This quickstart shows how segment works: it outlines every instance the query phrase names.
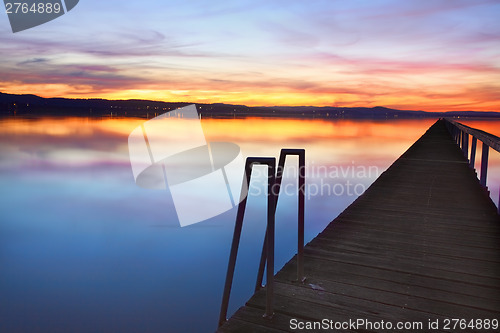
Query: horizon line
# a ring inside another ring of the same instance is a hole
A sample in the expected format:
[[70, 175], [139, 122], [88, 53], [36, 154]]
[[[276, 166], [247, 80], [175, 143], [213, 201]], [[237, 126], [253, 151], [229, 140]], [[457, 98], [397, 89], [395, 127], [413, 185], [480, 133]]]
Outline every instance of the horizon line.
[[56, 99], [79, 100], [85, 100], [120, 101], [124, 102], [131, 101], [141, 101], [146, 102], [167, 103], [191, 104], [210, 105], [221, 104], [225, 105], [238, 106], [250, 108], [280, 108], [284, 107], [293, 108], [326, 108], [349, 109], [363, 108], [367, 109], [382, 108], [399, 111], [406, 112], [444, 113], [461, 112], [488, 113], [500, 113], [500, 111], [488, 110], [482, 110], [482, 111], [470, 109], [466, 110], [456, 110], [434, 111], [407, 109], [399, 109], [381, 105], [373, 106], [346, 106], [324, 105], [256, 105], [236, 104], [225, 102], [213, 102], [209, 103], [205, 102], [179, 101], [172, 101], [152, 99], [129, 98], [125, 99], [120, 98], [116, 99], [112, 99], [99, 97], [66, 97], [56, 96], [46, 97], [31, 93], [18, 94], [8, 93], [0, 91], [0, 94], [15, 96], [33, 96], [44, 99]]

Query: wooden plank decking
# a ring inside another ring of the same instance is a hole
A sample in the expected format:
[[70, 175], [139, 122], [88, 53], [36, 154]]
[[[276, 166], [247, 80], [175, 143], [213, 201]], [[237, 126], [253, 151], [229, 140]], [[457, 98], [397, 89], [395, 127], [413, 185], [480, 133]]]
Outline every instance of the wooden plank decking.
[[[451, 332], [443, 328], [446, 319], [500, 319], [500, 221], [494, 205], [484, 192], [462, 153], [448, 134], [443, 123], [439, 120], [361, 196], [305, 247], [305, 284], [292, 282], [296, 276], [295, 256], [276, 276], [274, 305], [275, 316], [271, 319], [262, 318], [265, 307], [265, 288], [259, 291], [220, 328], [219, 332], [298, 332], [290, 324], [292, 319], [303, 322], [327, 319], [336, 322], [366, 320], [372, 322], [423, 322], [423, 331], [429, 331], [429, 322], [439, 321], [439, 330]], [[358, 330], [370, 331], [370, 327], [357, 327]], [[372, 331], [385, 331], [373, 327]]]

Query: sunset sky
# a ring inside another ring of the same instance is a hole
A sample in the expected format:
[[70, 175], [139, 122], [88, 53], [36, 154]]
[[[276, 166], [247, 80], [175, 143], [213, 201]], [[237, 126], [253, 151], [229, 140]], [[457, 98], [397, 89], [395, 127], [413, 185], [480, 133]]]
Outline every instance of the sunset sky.
[[251, 105], [382, 106], [403, 109], [435, 111], [458, 110], [483, 110], [500, 111], [500, 1], [464, 0], [347, 1], [319, 0], [170, 1], [162, 0], [122, 1], [80, 0], [79, 4], [69, 13], [44, 25], [13, 34], [6, 13], [0, 14], [0, 91], [8, 93], [31, 93], [47, 97], [59, 97], [125, 99], [145, 99], [213, 103], [219, 102]]

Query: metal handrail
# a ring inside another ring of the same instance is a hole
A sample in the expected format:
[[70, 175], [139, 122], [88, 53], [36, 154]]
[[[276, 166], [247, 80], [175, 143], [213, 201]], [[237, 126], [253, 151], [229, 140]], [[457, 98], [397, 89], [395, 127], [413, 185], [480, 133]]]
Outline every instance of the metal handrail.
[[[299, 171], [298, 176], [298, 229], [297, 254], [297, 282], [305, 282], [303, 257], [304, 243], [304, 219], [305, 211], [304, 213], [305, 191], [305, 149], [281, 149], [277, 170], [276, 181], [276, 185], [275, 189], [280, 190], [286, 157], [292, 155], [298, 156], [299, 159], [298, 164]], [[266, 262], [266, 249], [267, 231], [265, 237], [263, 244], [255, 289], [256, 292], [263, 287], [262, 282], [263, 281], [264, 269]], [[279, 192], [275, 204], [275, 211], [276, 209], [279, 197]]]
[[274, 272], [274, 252], [275, 230], [275, 214], [280, 190], [284, 164], [287, 155], [299, 155], [299, 197], [298, 204], [299, 208], [298, 217], [298, 262], [298, 277], [303, 276], [304, 220], [305, 184], [305, 150], [301, 149], [282, 149], [280, 153], [279, 166], [276, 174], [276, 158], [250, 157], [246, 159], [245, 168], [246, 182], [243, 187], [238, 208], [225, 283], [219, 319], [219, 328], [227, 319], [227, 313], [234, 274], [243, 221], [247, 199], [246, 189], [249, 188], [252, 170], [253, 165], [259, 164], [268, 166], [268, 185], [267, 224], [265, 240], [261, 257], [262, 275], [260, 265], [257, 279], [259, 287], [262, 283], [263, 271], [267, 261], [267, 272], [266, 309], [263, 317], [272, 318], [273, 314]]
[[[443, 119], [449, 132], [452, 136], [456, 144], [461, 148], [464, 155], [469, 160], [469, 167], [474, 170], [475, 166], [475, 162], [477, 145], [478, 140], [482, 142], [482, 150], [479, 182], [488, 193], [487, 182], [488, 160], [490, 147], [500, 153], [500, 138], [487, 132], [474, 128], [465, 125], [450, 119], [444, 118]], [[469, 156], [469, 135], [472, 135], [472, 138]], [[500, 192], [499, 197], [498, 213], [500, 214]]]

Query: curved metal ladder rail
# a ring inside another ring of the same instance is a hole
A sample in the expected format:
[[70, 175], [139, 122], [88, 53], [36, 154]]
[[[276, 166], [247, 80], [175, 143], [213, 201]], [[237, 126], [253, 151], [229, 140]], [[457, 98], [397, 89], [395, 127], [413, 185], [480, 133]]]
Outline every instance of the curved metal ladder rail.
[[[305, 184], [305, 149], [281, 149], [278, 168], [276, 176], [276, 158], [250, 157], [246, 159], [245, 168], [245, 181], [249, 188], [252, 170], [253, 165], [268, 165], [268, 188], [267, 221], [266, 234], [257, 279], [256, 290], [260, 289], [262, 283], [264, 267], [267, 261], [267, 274], [266, 307], [264, 317], [271, 318], [273, 315], [274, 250], [275, 230], [275, 215], [283, 173], [286, 156], [291, 155], [299, 155], [299, 179], [298, 186], [299, 190], [298, 209], [298, 279], [303, 276], [304, 220]], [[246, 195], [240, 201], [238, 208], [227, 271], [219, 320], [219, 328], [227, 319], [227, 314], [237, 256], [247, 199], [247, 196], [243, 190], [241, 196]]]
[[[298, 176], [298, 232], [297, 255], [297, 282], [305, 282], [304, 270], [303, 268], [304, 232], [304, 221], [305, 181], [305, 149], [281, 149], [280, 157], [277, 169], [276, 182], [278, 191], [280, 190], [286, 156], [295, 155], [299, 157], [298, 166], [299, 171]], [[255, 292], [262, 288], [263, 277], [267, 256], [266, 246], [267, 242], [267, 231], [266, 233], [263, 244], [263, 245], [255, 289]], [[275, 211], [277, 206], [279, 195], [275, 201]]]

